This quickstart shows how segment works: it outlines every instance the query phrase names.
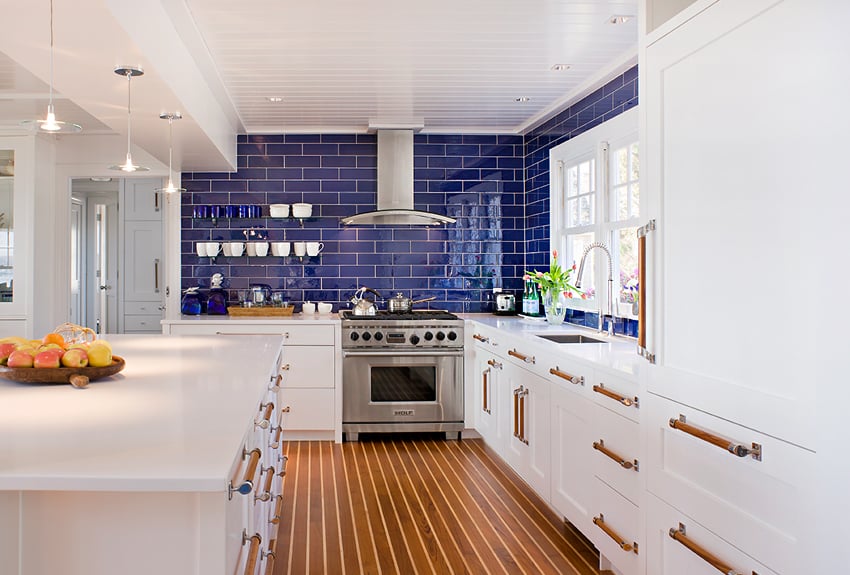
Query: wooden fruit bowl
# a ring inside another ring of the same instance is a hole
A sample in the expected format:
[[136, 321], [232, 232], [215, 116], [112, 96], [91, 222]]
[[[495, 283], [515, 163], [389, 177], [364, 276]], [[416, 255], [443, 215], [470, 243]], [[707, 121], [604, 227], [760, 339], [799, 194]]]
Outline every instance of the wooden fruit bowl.
[[125, 366], [125, 361], [122, 357], [114, 355], [112, 365], [101, 367], [91, 367], [71, 368], [67, 367], [51, 368], [10, 368], [6, 366], [0, 366], [0, 378], [23, 383], [69, 383], [76, 388], [85, 388], [90, 381], [113, 375], [123, 370]]

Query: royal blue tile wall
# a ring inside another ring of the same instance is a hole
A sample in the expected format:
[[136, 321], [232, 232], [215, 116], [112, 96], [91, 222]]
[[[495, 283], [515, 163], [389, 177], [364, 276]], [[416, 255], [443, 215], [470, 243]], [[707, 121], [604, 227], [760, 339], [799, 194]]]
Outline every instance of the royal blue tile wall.
[[[524, 169], [524, 139], [515, 135], [416, 135], [414, 141], [414, 207], [458, 218], [457, 223], [438, 228], [403, 226], [340, 226], [339, 217], [370, 210], [376, 206], [376, 140], [374, 135], [243, 135], [238, 138], [238, 170], [233, 173], [184, 173], [182, 208], [182, 288], [198, 285], [206, 288], [213, 273], [223, 273], [230, 298], [235, 302], [238, 291], [256, 283], [268, 284], [297, 305], [304, 301], [333, 301], [335, 311], [363, 284], [390, 296], [397, 291], [414, 298], [436, 296], [433, 307], [459, 312], [488, 311], [493, 286], [520, 289], [525, 253]], [[197, 257], [194, 245], [200, 241], [246, 240], [246, 236], [271, 241], [321, 241], [325, 248], [318, 257], [225, 257]], [[193, 218], [195, 206], [261, 206], [261, 218]], [[269, 203], [313, 203], [313, 216], [300, 227], [298, 222], [267, 217]]]

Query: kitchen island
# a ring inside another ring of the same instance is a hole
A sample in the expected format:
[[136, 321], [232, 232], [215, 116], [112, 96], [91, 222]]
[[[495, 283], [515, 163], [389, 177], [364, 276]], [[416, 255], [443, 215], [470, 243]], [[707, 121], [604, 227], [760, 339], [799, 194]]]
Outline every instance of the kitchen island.
[[[259, 546], [251, 536], [262, 531], [266, 550], [273, 533], [264, 517], [275, 502], [271, 492], [280, 481], [272, 471], [264, 483], [258, 478], [278, 462], [269, 440], [282, 425], [272, 404], [276, 398], [275, 379], [282, 340], [281, 336], [206, 337], [202, 336], [107, 336], [116, 354], [126, 358], [126, 367], [120, 374], [93, 382], [83, 391], [68, 385], [21, 384], [0, 380], [0, 573], [14, 575], [123, 573], [128, 574], [241, 574], [250, 548]], [[230, 485], [250, 494], [228, 493]], [[243, 546], [243, 530], [249, 538]]]

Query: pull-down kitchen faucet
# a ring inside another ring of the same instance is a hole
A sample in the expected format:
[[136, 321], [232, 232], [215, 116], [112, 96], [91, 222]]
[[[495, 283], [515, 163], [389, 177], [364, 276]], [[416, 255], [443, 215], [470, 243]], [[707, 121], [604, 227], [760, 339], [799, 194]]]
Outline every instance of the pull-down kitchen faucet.
[[[609, 317], [608, 335], [614, 335], [613, 326], [614, 322], [613, 309], [613, 270], [611, 254], [606, 246], [601, 242], [593, 242], [586, 247], [581, 258], [578, 269], [575, 287], [581, 289], [581, 279], [587, 255], [592, 249], [597, 248], [601, 249], [606, 255], [608, 259], [608, 312], [607, 316]], [[600, 300], [598, 310], [598, 332], [603, 332], [605, 315], [603, 315]]]

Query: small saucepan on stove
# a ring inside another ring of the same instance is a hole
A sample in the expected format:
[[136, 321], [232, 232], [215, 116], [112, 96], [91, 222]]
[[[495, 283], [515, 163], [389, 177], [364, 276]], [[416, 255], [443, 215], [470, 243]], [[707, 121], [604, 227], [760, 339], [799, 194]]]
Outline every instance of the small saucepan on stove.
[[390, 313], [406, 313], [410, 312], [414, 304], [431, 301], [436, 299], [436, 296], [432, 296], [427, 298], [416, 300], [412, 300], [404, 295], [403, 293], [399, 292], [394, 297], [387, 299], [387, 308]]

